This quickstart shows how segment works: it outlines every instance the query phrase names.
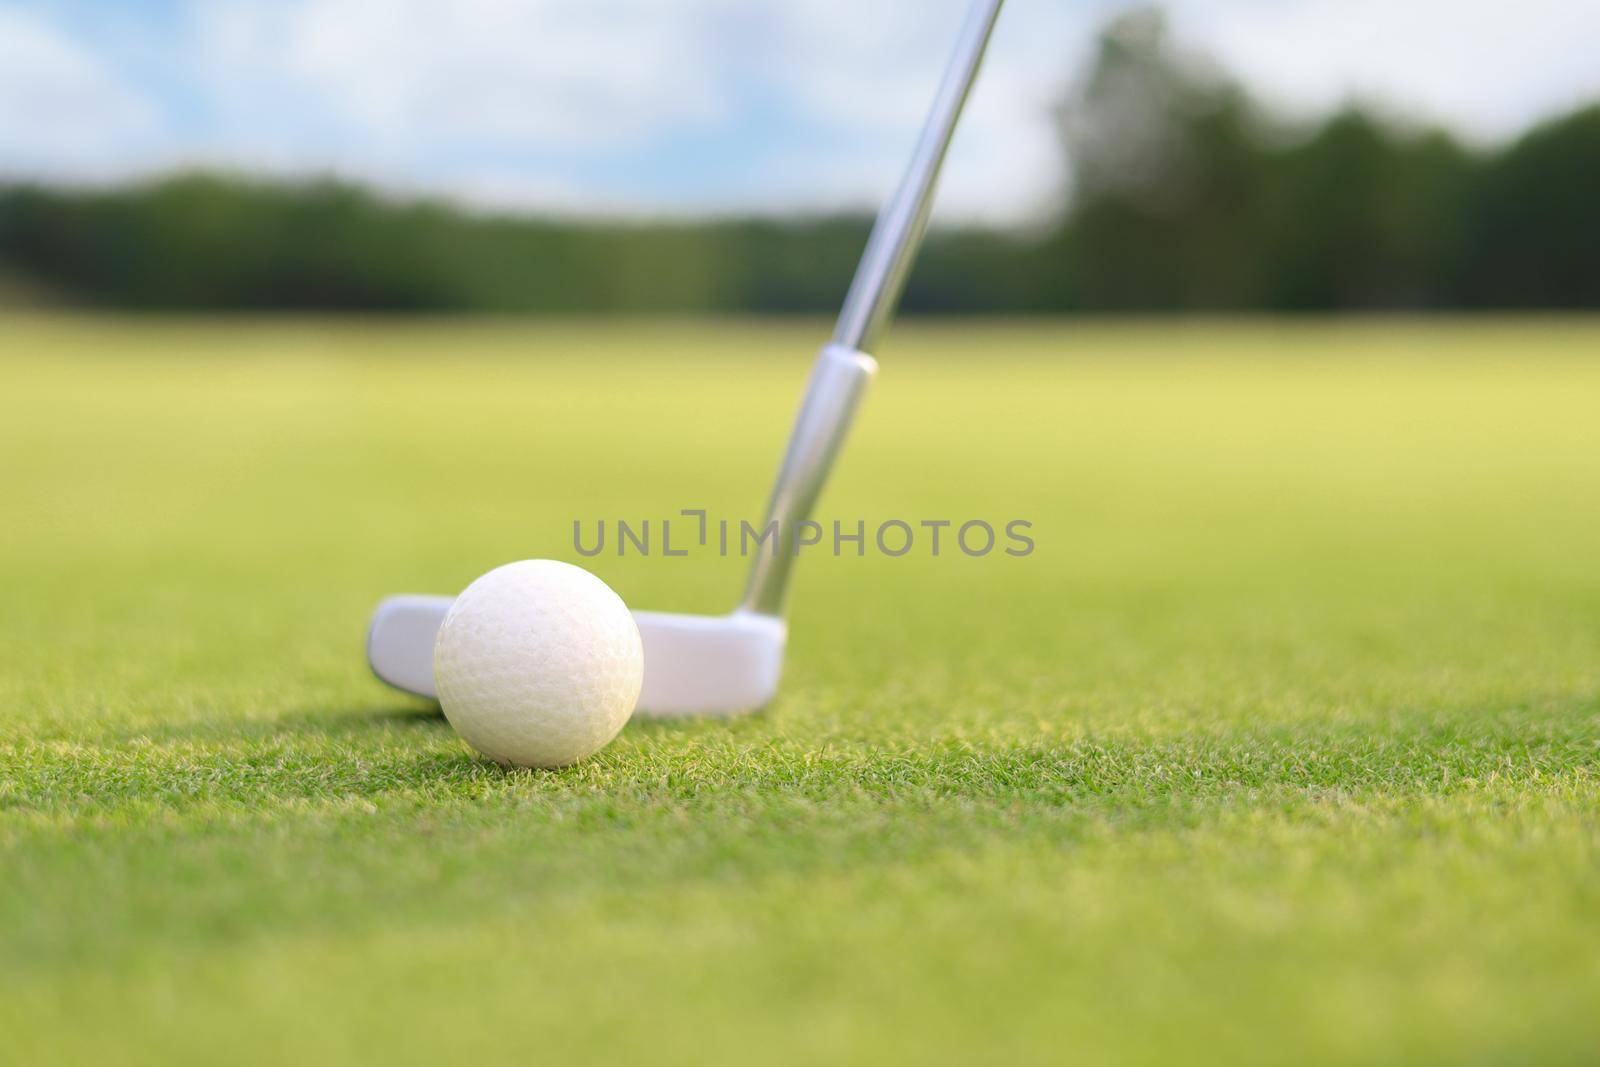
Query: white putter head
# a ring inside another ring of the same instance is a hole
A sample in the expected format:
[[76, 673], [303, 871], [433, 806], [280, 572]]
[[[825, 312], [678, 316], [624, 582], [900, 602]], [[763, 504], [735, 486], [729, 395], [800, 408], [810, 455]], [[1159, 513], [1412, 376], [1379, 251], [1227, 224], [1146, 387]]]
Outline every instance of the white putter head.
[[[768, 514], [778, 532], [755, 556], [746, 597], [731, 614], [716, 616], [634, 611], [643, 644], [645, 671], [636, 714], [667, 716], [691, 714], [732, 714], [763, 707], [777, 691], [786, 642], [783, 602], [799, 523], [809, 514], [877, 364], [869, 356], [832, 344], [821, 352], [793, 431]], [[420, 695], [434, 697], [433, 654], [437, 633], [454, 598], [446, 596], [399, 595], [381, 601], [369, 627], [366, 655], [375, 674], [389, 685]]]
[[[730, 615], [711, 616], [635, 611], [643, 643], [645, 676], [635, 714], [663, 717], [697, 714], [737, 714], [763, 707], [776, 694], [786, 646], [784, 603], [800, 524], [808, 518], [835, 461], [877, 363], [867, 353], [889, 323], [926, 227], [939, 171], [1003, 0], [975, 0], [903, 181], [878, 218], [845, 301], [832, 341], [819, 355], [794, 425], [767, 512], [768, 526], [776, 525], [777, 536], [755, 556], [744, 599]], [[367, 657], [376, 677], [397, 688], [425, 697], [437, 697], [432, 665], [436, 636], [454, 597], [430, 595], [398, 595], [380, 602], [368, 630]]]

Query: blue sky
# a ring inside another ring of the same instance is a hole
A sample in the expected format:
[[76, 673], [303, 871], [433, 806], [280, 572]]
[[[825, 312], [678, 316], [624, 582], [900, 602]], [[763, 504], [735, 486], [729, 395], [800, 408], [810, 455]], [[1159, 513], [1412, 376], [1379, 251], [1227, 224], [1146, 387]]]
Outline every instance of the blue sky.
[[[871, 205], [893, 179], [966, 5], [955, 0], [0, 0], [0, 174], [97, 184], [194, 164], [284, 174], [335, 172], [403, 192], [420, 191], [486, 207], [641, 214], [835, 209]], [[1316, 112], [1353, 97], [1420, 120], [1446, 122], [1478, 142], [1504, 138], [1545, 114], [1600, 96], [1600, 2], [1575, 0], [1174, 0], [1167, 5], [1180, 39], [1220, 60], [1274, 106], [1290, 114]], [[1010, 0], [949, 167], [940, 209], [943, 216], [1024, 222], [1049, 206], [1066, 173], [1051, 126], [1050, 107], [1082, 69], [1096, 28], [1128, 5], [1117, 0]]]

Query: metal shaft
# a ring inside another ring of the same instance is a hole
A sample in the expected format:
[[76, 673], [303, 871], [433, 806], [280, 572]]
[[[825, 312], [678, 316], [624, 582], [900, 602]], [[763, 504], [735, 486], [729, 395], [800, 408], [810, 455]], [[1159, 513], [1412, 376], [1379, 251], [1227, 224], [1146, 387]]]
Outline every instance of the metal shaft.
[[1003, 0], [975, 0], [963, 27], [956, 51], [942, 82], [899, 188], [879, 214], [840, 314], [833, 339], [836, 344], [870, 353], [892, 318], [928, 222], [939, 173], [959, 117], [972, 86]]
[[833, 339], [820, 353], [794, 425], [768, 507], [765, 530], [773, 530], [773, 542], [756, 550], [741, 610], [765, 616], [781, 617], [797, 549], [804, 543], [800, 534], [831, 470], [876, 365], [867, 353], [890, 321], [926, 226], [938, 175], [961, 110], [970, 91], [1003, 0], [974, 0], [948, 71], [944, 77], [901, 184], [879, 215], [846, 299]]

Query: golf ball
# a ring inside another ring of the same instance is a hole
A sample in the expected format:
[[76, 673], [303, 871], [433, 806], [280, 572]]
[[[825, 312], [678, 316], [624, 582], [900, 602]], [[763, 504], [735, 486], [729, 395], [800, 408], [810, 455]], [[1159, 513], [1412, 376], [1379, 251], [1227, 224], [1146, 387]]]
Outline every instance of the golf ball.
[[441, 706], [450, 723], [469, 745], [497, 762], [540, 768], [565, 766], [593, 754], [613, 739], [631, 717], [643, 680], [643, 654], [639, 629], [624, 602], [602, 580], [576, 566], [552, 560], [528, 560], [500, 566], [477, 579], [454, 601], [439, 630], [434, 657], [435, 679]]

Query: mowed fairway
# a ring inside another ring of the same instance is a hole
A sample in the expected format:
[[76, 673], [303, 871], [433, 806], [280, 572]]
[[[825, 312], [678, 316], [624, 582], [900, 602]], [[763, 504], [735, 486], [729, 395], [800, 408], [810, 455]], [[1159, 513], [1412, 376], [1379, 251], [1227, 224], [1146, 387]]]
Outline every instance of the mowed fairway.
[[361, 638], [370, 606], [389, 591], [454, 591], [496, 563], [541, 555], [585, 562], [637, 608], [720, 612], [738, 596], [745, 564], [711, 554], [578, 560], [573, 520], [758, 516], [811, 355], [828, 324], [0, 318], [0, 1062], [752, 1063], [1591, 1061], [1600, 1034], [1600, 320], [907, 323], [882, 350], [882, 372], [820, 513], [824, 521], [1031, 520], [1037, 549], [1029, 558], [813, 553], [799, 562], [785, 690], [767, 713], [737, 722], [635, 723], [596, 759], [560, 773], [510, 773], [474, 758], [426, 704], [389, 692], [365, 673]]

